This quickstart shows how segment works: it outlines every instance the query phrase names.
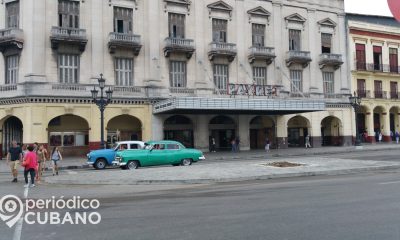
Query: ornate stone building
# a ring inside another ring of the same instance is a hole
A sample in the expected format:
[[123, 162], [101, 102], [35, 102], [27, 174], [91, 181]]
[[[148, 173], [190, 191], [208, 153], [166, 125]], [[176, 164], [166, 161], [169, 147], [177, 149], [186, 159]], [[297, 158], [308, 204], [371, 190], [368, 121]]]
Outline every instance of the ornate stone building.
[[1, 148], [4, 152], [12, 138], [25, 143], [37, 142], [62, 146], [64, 151], [76, 153], [98, 147], [100, 136], [99, 110], [91, 103], [90, 92], [100, 73], [104, 74], [107, 86], [113, 89], [113, 103], [106, 109], [106, 130], [108, 142], [130, 139], [177, 139], [186, 145], [208, 150], [210, 139], [214, 138], [218, 149], [229, 149], [231, 140], [240, 139], [241, 150], [263, 148], [266, 138], [270, 139], [273, 146], [281, 148], [302, 146], [306, 135], [310, 135], [314, 147], [325, 145], [350, 145], [352, 140], [352, 113], [348, 101], [350, 89], [346, 51], [346, 32], [343, 0], [299, 0], [295, 1], [275, 0], [198, 0], [194, 1], [184, 0], [53, 0], [33, 1], [4, 0], [0, 6], [0, 47], [2, 54], [0, 62], [0, 104]]

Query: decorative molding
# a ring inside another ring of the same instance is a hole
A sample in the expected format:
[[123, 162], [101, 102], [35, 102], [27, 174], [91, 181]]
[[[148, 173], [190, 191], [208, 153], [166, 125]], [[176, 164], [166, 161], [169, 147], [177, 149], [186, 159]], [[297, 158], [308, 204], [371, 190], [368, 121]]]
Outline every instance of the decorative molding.
[[286, 24], [286, 28], [290, 27], [289, 26], [289, 24], [301, 25], [304, 31], [304, 25], [306, 21], [306, 19], [299, 14], [297, 13], [295, 13], [290, 15], [286, 17], [285, 18]]
[[228, 13], [229, 15], [229, 20], [232, 20], [232, 13], [233, 7], [232, 7], [223, 1], [222, 0], [214, 3], [209, 4], [207, 7], [209, 10], [209, 18], [211, 18], [211, 15], [213, 11], [222, 12]]
[[[141, 0], [129, 0], [127, 1], [132, 1], [135, 5], [135, 10], [138, 10], [139, 1]], [[119, 1], [117, 0], [108, 0], [109, 5], [111, 8], [111, 6], [116, 4], [114, 3], [113, 2]], [[81, 0], [83, 1], [85, 0]]]
[[190, 7], [192, 2], [190, 1], [192, 0], [164, 0], [164, 12], [168, 12], [168, 5], [172, 5], [184, 7], [187, 9], [187, 14], [190, 15]]
[[247, 11], [249, 18], [249, 23], [251, 23], [252, 17], [257, 17], [266, 18], [267, 20], [268, 25], [269, 25], [269, 21], [271, 14], [270, 12], [263, 8], [264, 7], [259, 6], [259, 7], [254, 8]]

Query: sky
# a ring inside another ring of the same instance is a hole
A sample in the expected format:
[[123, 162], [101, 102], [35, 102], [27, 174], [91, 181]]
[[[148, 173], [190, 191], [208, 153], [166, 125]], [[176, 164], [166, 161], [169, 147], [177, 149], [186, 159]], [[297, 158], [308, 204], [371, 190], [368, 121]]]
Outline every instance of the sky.
[[345, 2], [345, 10], [346, 12], [355, 13], [365, 14], [376, 15], [388, 16], [392, 16], [387, 3], [387, 0], [344, 0]]

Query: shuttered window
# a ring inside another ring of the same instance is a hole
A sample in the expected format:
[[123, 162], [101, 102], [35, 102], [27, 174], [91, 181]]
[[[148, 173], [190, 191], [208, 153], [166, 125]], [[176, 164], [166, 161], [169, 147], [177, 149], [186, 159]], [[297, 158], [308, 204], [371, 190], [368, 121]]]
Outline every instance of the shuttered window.
[[267, 71], [266, 67], [253, 67], [253, 79], [256, 85], [267, 85]]
[[378, 80], [375, 80], [374, 83], [375, 98], [381, 98], [383, 97], [382, 86], [382, 81]]
[[70, 83], [74, 84], [79, 82], [79, 55], [67, 54], [60, 54], [58, 57], [59, 83]]
[[390, 84], [390, 90], [393, 96], [394, 92], [395, 93], [397, 94], [398, 90], [398, 83], [396, 82], [391, 81]]
[[389, 48], [389, 56], [390, 72], [398, 73], [398, 50], [395, 48]]
[[298, 30], [289, 29], [289, 50], [292, 51], [300, 51], [301, 49], [301, 32], [302, 31]]
[[365, 98], [366, 96], [366, 84], [365, 79], [357, 79], [357, 93], [359, 97]]
[[264, 46], [265, 42], [265, 25], [261, 24], [252, 24], [252, 42], [253, 46]]
[[19, 28], [19, 1], [15, 1], [7, 3], [6, 4], [6, 27], [9, 28]]
[[225, 20], [217, 19], [213, 19], [212, 22], [213, 40], [213, 42], [219, 42], [226, 43], [227, 41], [227, 21]]
[[363, 44], [356, 44], [356, 64], [357, 70], [366, 70], [366, 62], [365, 45]]
[[131, 34], [132, 34], [133, 30], [133, 9], [128, 8], [114, 7], [114, 32], [120, 33]]
[[322, 53], [331, 53], [332, 43], [332, 34], [322, 33], [321, 36]]
[[381, 71], [383, 70], [382, 59], [382, 47], [380, 46], [373, 46], [373, 54], [374, 66], [374, 70]]
[[214, 79], [214, 83], [218, 90], [227, 90], [227, 86], [229, 81], [228, 66], [229, 65], [215, 64], [213, 67]]
[[75, 1], [63, 0], [59, 0], [58, 10], [59, 16], [59, 25], [60, 27], [71, 28], [79, 28], [79, 2]]
[[169, 13], [169, 37], [174, 38], [185, 38], [185, 15], [181, 14]]
[[5, 84], [17, 84], [18, 82], [19, 56], [20, 55], [10, 55], [12, 56], [7, 56], [5, 59], [6, 67], [6, 75]]
[[184, 88], [187, 86], [186, 75], [186, 62], [180, 61], [170, 61], [170, 86], [173, 87], [179, 87]]
[[323, 72], [323, 89], [325, 94], [333, 94], [334, 92], [334, 73], [332, 72]]
[[133, 86], [133, 59], [129, 58], [115, 58], [115, 79], [116, 83], [114, 83], [118, 86]]
[[302, 92], [303, 87], [302, 86], [302, 71], [300, 70], [290, 70], [291, 86], [291, 92], [297, 93], [298, 92]]

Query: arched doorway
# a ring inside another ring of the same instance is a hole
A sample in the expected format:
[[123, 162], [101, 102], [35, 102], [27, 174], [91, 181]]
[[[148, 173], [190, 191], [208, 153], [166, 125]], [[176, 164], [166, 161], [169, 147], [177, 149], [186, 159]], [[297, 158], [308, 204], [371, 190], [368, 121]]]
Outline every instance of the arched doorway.
[[61, 147], [64, 156], [81, 156], [87, 154], [89, 150], [89, 125], [87, 121], [82, 117], [70, 114], [54, 117], [48, 124], [49, 142], [48, 140], [50, 148], [57, 146]]
[[[4, 157], [7, 153], [11, 145], [11, 143], [14, 139], [20, 146], [23, 142], [23, 125], [22, 121], [18, 118], [14, 116], [9, 116], [4, 122], [2, 128], [2, 154]], [[1, 155], [0, 158], [1, 160]]]
[[342, 146], [343, 144], [342, 121], [338, 118], [333, 116], [328, 116], [321, 121], [321, 134], [322, 146]]
[[175, 115], [165, 120], [164, 125], [164, 139], [169, 140], [174, 140], [180, 142], [185, 146], [191, 148], [195, 147], [194, 146], [193, 127], [192, 121], [188, 118], [184, 116], [179, 115]]
[[264, 149], [266, 139], [268, 138], [271, 143], [271, 147], [274, 147], [275, 133], [275, 126], [274, 122], [270, 117], [266, 116], [258, 116], [253, 118], [250, 122], [250, 149]]
[[209, 125], [210, 137], [210, 141], [208, 142], [211, 142], [211, 138], [214, 137], [215, 139], [216, 145], [216, 149], [219, 150], [230, 150], [231, 148], [231, 141], [236, 138], [236, 125], [233, 119], [229, 117], [225, 116], [217, 116], [210, 120]]
[[399, 107], [392, 107], [390, 110], [390, 130], [392, 134], [392, 136], [391, 140], [393, 141], [397, 140], [395, 138], [396, 132], [399, 132], [399, 113], [400, 115]]
[[137, 118], [130, 115], [121, 115], [115, 117], [108, 121], [107, 128], [107, 144], [112, 144], [118, 141], [141, 140], [142, 140], [142, 125], [141, 121]]
[[384, 121], [383, 116], [385, 114], [387, 114], [383, 106], [378, 106], [374, 108], [373, 113], [373, 120], [374, 134], [376, 142], [380, 141], [379, 140], [379, 134], [382, 133], [383, 135], [383, 125]]
[[287, 125], [288, 133], [288, 146], [291, 147], [301, 147], [305, 146], [305, 138], [309, 133], [310, 123], [308, 119], [304, 117], [300, 116], [295, 116], [289, 120]]

